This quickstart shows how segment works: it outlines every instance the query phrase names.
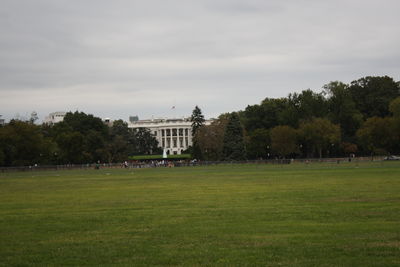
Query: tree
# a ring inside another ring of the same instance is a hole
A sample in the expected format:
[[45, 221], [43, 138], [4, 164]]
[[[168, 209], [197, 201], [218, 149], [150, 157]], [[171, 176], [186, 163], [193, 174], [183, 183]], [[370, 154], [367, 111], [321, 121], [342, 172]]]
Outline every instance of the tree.
[[70, 131], [66, 132], [63, 132], [55, 137], [55, 140], [60, 150], [59, 158], [62, 163], [77, 164], [87, 162], [85, 163], [91, 162], [91, 159], [88, 159], [88, 155], [85, 152], [84, 142], [85, 144], [84, 136], [80, 133], [76, 131]]
[[243, 129], [238, 115], [237, 113], [231, 113], [228, 120], [225, 130], [223, 142], [223, 156], [224, 160], [242, 160], [246, 159], [246, 152], [243, 133]]
[[4, 166], [15, 166], [39, 164], [43, 162], [47, 162], [50, 152], [49, 154], [50, 143], [46, 140], [41, 132], [40, 127], [29, 122], [11, 120], [8, 124], [0, 128], [0, 163]]
[[122, 162], [126, 160], [128, 156], [127, 146], [127, 142], [123, 137], [122, 135], [117, 135], [112, 138], [112, 139], [107, 145], [105, 150], [103, 150], [105, 153], [107, 157], [107, 161], [110, 162]]
[[355, 154], [358, 150], [358, 146], [355, 144], [354, 143], [342, 142], [341, 145], [341, 147], [343, 151], [346, 155], [353, 154]]
[[58, 154], [58, 161], [61, 163], [72, 163], [76, 164], [94, 162], [98, 160], [104, 160], [107, 158], [105, 154], [106, 145], [109, 140], [109, 128], [105, 125], [101, 119], [84, 113], [76, 111], [75, 113], [69, 112], [67, 113], [63, 121], [55, 124], [48, 129], [45, 125], [43, 128], [47, 133], [57, 144], [60, 150]]
[[192, 113], [190, 120], [192, 123], [192, 135], [195, 136], [198, 129], [202, 127], [205, 121], [204, 117], [200, 108], [196, 105]]
[[71, 112], [66, 113], [63, 122], [69, 126], [74, 131], [76, 131], [84, 135], [88, 133], [91, 130], [97, 131], [105, 137], [109, 136], [108, 135], [108, 126], [104, 124], [102, 120], [101, 119], [90, 114], [86, 114], [83, 112], [79, 112], [77, 111], [73, 113]]
[[370, 152], [377, 154], [385, 154], [389, 152], [394, 152], [393, 150], [396, 145], [396, 133], [394, 130], [393, 118], [386, 117], [386, 118], [375, 117], [368, 118], [362, 126], [357, 132], [357, 136], [363, 148]]
[[105, 146], [106, 146], [107, 142], [107, 141], [100, 132], [93, 130], [88, 131], [88, 132], [84, 138], [84, 143], [85, 153], [87, 154], [86, 159], [87, 162], [91, 162], [104, 161], [106, 157], [103, 155]]
[[246, 138], [246, 149], [248, 158], [253, 159], [266, 158], [268, 157], [270, 142], [270, 134], [269, 130], [261, 128], [257, 129], [256, 129], [252, 132], [248, 133], [247, 137]]
[[369, 76], [352, 82], [349, 88], [352, 97], [356, 104], [357, 109], [361, 111], [363, 115], [367, 118], [375, 116], [382, 117], [389, 115], [389, 111], [388, 108], [390, 101], [400, 96], [400, 85], [393, 80], [393, 78], [386, 76], [381, 76], [373, 77]]
[[400, 119], [400, 97], [398, 97], [396, 98], [390, 102], [389, 106], [389, 110], [393, 115], [394, 118], [399, 119]]
[[151, 153], [158, 151], [159, 153], [158, 142], [155, 137], [151, 134], [150, 130], [146, 128], [140, 128], [134, 133], [134, 137], [133, 141], [132, 139], [130, 140], [134, 142], [135, 152], [135, 154], [143, 155], [144, 154], [153, 154]]
[[228, 116], [225, 114], [221, 114], [219, 118], [213, 121], [210, 125], [199, 128], [196, 134], [196, 139], [197, 143], [202, 155], [205, 160], [222, 160], [223, 156], [222, 152], [223, 150], [223, 142], [226, 125], [228, 121]]
[[130, 131], [128, 127], [128, 123], [127, 123], [120, 119], [121, 120], [115, 120], [112, 125], [109, 129], [110, 135], [110, 137], [121, 136], [125, 138], [126, 139], [128, 139], [130, 134]]
[[197, 137], [196, 135], [198, 131], [203, 125], [205, 121], [204, 116], [203, 116], [200, 108], [196, 105], [192, 113], [190, 120], [192, 123], [192, 138], [193, 142], [192, 153], [192, 157], [196, 159], [202, 159], [203, 157], [201, 153], [201, 150], [198, 144]]
[[350, 92], [348, 85], [338, 81], [334, 81], [324, 86], [324, 90], [328, 97], [328, 102], [329, 112], [328, 116], [332, 122], [340, 125], [342, 135], [342, 139], [349, 141], [353, 141], [355, 133], [360, 126], [362, 122], [362, 116], [361, 112], [357, 109]]
[[309, 90], [304, 90], [299, 94], [295, 93], [288, 95], [288, 102], [292, 109], [292, 116], [297, 120], [291, 123], [292, 126], [297, 127], [300, 121], [310, 120], [315, 117], [323, 117], [327, 114], [328, 108], [326, 101], [322, 93], [316, 93], [308, 89]]
[[302, 145], [304, 145], [308, 155], [306, 156], [312, 156], [316, 151], [321, 159], [324, 150], [328, 152], [332, 147], [332, 145], [337, 145], [340, 141], [340, 127], [330, 122], [329, 120], [321, 118], [315, 118], [308, 122], [304, 122], [300, 125], [299, 130], [300, 137]]
[[275, 99], [267, 98], [262, 101], [260, 105], [247, 106], [245, 110], [242, 112], [241, 117], [246, 131], [251, 132], [257, 129], [261, 129], [262, 128], [267, 129], [272, 128], [280, 124], [291, 123], [298, 120], [293, 120], [294, 116], [296, 113], [291, 107], [288, 102], [287, 98], [281, 98]]
[[393, 125], [392, 132], [393, 130], [394, 140], [393, 151], [396, 153], [400, 153], [400, 97], [398, 97], [392, 101], [391, 102], [389, 106], [390, 111], [393, 115], [393, 119], [392, 121]]
[[283, 157], [288, 156], [291, 154], [297, 153], [299, 150], [298, 151], [297, 138], [297, 134], [295, 129], [289, 126], [284, 125], [282, 126], [277, 126], [272, 129], [271, 130], [270, 134], [271, 142], [271, 147], [274, 152]]

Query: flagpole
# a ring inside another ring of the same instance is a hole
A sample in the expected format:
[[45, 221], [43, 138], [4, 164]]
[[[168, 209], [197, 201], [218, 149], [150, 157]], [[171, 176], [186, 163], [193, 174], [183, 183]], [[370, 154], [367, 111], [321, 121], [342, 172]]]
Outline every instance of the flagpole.
[[174, 102], [171, 109], [173, 110], [173, 119], [176, 119], [176, 101], [174, 98]]

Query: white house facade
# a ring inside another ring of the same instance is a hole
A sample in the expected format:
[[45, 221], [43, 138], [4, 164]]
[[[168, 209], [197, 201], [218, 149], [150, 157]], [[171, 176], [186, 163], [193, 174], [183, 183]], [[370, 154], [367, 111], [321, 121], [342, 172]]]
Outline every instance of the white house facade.
[[[150, 130], [153, 135], [157, 140], [160, 147], [166, 150], [167, 154], [182, 154], [182, 152], [192, 146], [192, 130], [191, 122], [189, 118], [182, 118], [180, 119], [162, 119], [140, 120], [128, 123], [128, 127], [132, 129], [146, 128]], [[210, 120], [205, 122], [206, 125], [210, 123]]]

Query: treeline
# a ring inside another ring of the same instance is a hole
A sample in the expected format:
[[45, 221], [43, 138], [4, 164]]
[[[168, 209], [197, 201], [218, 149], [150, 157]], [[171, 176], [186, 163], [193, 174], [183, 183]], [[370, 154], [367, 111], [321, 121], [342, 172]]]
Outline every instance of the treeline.
[[[209, 126], [204, 126], [198, 130], [194, 138], [197, 145], [195, 156], [207, 160], [254, 159], [265, 159], [279, 157], [330, 157], [356, 155], [377, 155], [400, 154], [400, 83], [387, 76], [380, 77], [365, 77], [347, 84], [337, 81], [326, 84], [320, 94], [307, 89], [299, 93], [294, 93], [284, 98], [267, 98], [257, 105], [250, 105], [243, 111], [237, 112], [242, 133], [244, 145], [237, 145], [240, 141], [231, 141], [233, 136], [239, 134], [238, 129], [234, 135], [227, 125], [234, 120], [233, 113], [223, 114]], [[228, 143], [237, 150], [227, 153], [227, 147]]]
[[[260, 104], [247, 106], [243, 111], [222, 114], [209, 125], [204, 126], [204, 117], [197, 106], [193, 111], [192, 118], [193, 146], [190, 150], [193, 158], [207, 160], [232, 160], [310, 157], [330, 157], [356, 155], [360, 156], [400, 154], [400, 83], [395, 81], [390, 77], [365, 77], [348, 84], [340, 82], [332, 82], [324, 86], [322, 93], [305, 90], [300, 93], [294, 93], [284, 98], [266, 98]], [[29, 121], [12, 120], [4, 126], [0, 126], [0, 166], [15, 166], [41, 164], [73, 164], [101, 162], [118, 162], [125, 161], [129, 155], [162, 154], [162, 150], [158, 146], [158, 142], [148, 129], [130, 131], [126, 122], [120, 120], [114, 121], [113, 126], [108, 126], [99, 118], [78, 111], [67, 113], [63, 121], [52, 125], [37, 125], [33, 122], [37, 119], [35, 112]]]
[[114, 121], [111, 127], [108, 126], [99, 118], [78, 111], [67, 113], [63, 121], [52, 125], [39, 125], [33, 124], [36, 118], [32, 118], [28, 121], [12, 120], [7, 124], [0, 128], [0, 166], [27, 166], [37, 164], [43, 165], [52, 164], [70, 164], [102, 162], [121, 162], [127, 159], [128, 155], [143, 154], [160, 153], [157, 140], [151, 135], [150, 130], [144, 129], [140, 129], [136, 131], [131, 131], [128, 127], [127, 123], [121, 120]]

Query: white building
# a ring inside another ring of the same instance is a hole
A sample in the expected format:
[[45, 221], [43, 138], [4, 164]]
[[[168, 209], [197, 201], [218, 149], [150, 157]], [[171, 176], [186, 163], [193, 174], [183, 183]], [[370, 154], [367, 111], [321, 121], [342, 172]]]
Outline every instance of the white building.
[[[166, 150], [168, 154], [180, 154], [190, 146], [192, 146], [192, 130], [191, 122], [189, 118], [183, 118], [179, 119], [158, 119], [144, 120], [130, 121], [127, 126], [132, 129], [146, 128], [149, 129], [158, 142], [160, 147]], [[207, 125], [212, 121], [206, 121], [205, 124]]]
[[52, 124], [54, 124], [63, 121], [64, 118], [66, 114], [66, 112], [52, 112], [54, 113], [50, 113], [44, 120], [43, 123], [51, 125]]

